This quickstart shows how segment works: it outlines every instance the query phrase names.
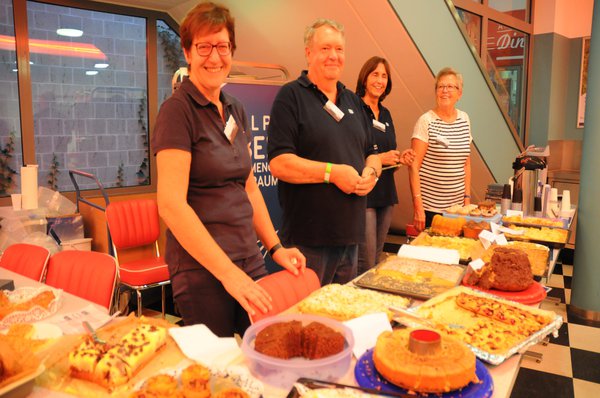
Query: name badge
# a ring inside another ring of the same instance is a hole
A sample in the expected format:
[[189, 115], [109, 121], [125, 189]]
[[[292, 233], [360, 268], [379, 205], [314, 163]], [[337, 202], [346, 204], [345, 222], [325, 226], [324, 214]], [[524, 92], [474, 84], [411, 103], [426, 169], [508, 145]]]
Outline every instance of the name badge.
[[329, 99], [326, 104], [325, 104], [323, 108], [338, 122], [344, 117], [344, 113], [332, 102]]
[[372, 121], [373, 127], [374, 127], [379, 130], [383, 132], [387, 131], [386, 130], [386, 126], [385, 124], [380, 122], [377, 120], [373, 119]]
[[448, 148], [449, 146], [449, 142], [447, 138], [440, 136], [436, 136], [432, 138], [434, 139], [433, 140], [445, 148]]
[[225, 126], [224, 133], [229, 141], [233, 142], [238, 131], [238, 127], [236, 122], [232, 116], [233, 115], [230, 115], [227, 121]]

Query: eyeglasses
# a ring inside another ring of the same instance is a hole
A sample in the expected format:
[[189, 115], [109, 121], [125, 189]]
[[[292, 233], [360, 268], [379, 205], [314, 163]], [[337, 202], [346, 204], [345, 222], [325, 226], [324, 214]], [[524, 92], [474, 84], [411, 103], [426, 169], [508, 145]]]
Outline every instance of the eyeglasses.
[[458, 86], [454, 85], [441, 85], [437, 86], [437, 88], [438, 91], [449, 91], [449, 92], [458, 90], [459, 88]]
[[231, 52], [231, 42], [220, 42], [215, 45], [205, 42], [195, 44], [196, 50], [198, 55], [204, 57], [210, 56], [214, 48], [216, 48], [217, 52], [220, 56], [228, 56]]

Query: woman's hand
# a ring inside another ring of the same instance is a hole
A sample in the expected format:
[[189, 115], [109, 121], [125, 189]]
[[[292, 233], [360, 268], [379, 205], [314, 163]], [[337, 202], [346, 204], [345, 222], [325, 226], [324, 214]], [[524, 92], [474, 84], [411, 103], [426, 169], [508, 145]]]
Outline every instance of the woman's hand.
[[415, 159], [415, 151], [412, 149], [405, 149], [401, 154], [399, 158], [399, 162], [407, 166], [411, 166], [413, 162]]
[[272, 257], [275, 262], [290, 272], [295, 275], [299, 275], [299, 273], [303, 273], [306, 267], [306, 259], [304, 255], [296, 248], [282, 248], [277, 250], [276, 250]]
[[400, 152], [396, 150], [392, 150], [379, 154], [379, 157], [383, 166], [392, 166], [398, 164], [401, 160]]
[[413, 223], [415, 227], [419, 232], [424, 230], [425, 228], [425, 213], [424, 209], [421, 204], [421, 206], [415, 206], [414, 211], [414, 218]]
[[233, 298], [237, 300], [240, 304], [249, 314], [254, 315], [256, 312], [255, 308], [265, 313], [272, 309], [272, 298], [263, 288], [250, 278], [247, 274], [237, 267], [232, 266], [231, 271], [221, 279], [221, 281], [226, 290]]

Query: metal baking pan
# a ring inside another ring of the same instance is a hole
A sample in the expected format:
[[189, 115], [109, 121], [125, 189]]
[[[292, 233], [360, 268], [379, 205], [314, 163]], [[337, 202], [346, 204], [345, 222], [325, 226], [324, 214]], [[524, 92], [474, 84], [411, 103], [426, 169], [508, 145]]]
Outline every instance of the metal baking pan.
[[467, 267], [461, 265], [452, 265], [392, 256], [375, 268], [366, 273], [354, 282], [357, 286], [388, 292], [423, 300], [427, 300], [460, 284]]
[[[447, 303], [452, 296], [456, 296], [462, 292], [476, 296], [481, 296], [493, 299], [511, 306], [517, 307], [533, 314], [542, 314], [553, 318], [548, 324], [536, 332], [514, 345], [499, 353], [493, 353], [471, 345], [467, 344], [478, 358], [493, 365], [498, 365], [516, 353], [523, 353], [530, 347], [542, 341], [549, 334], [553, 334], [556, 338], [558, 335], [558, 330], [563, 322], [562, 316], [550, 311], [543, 310], [500, 298], [491, 294], [474, 290], [463, 286], [459, 286], [441, 294], [419, 306], [408, 309], [407, 311], [414, 314], [416, 319], [398, 318], [394, 316], [394, 320], [411, 327], [416, 327], [423, 326], [418, 319], [423, 319], [425, 325], [431, 325], [431, 322], [442, 324], [451, 329], [458, 329], [464, 326], [451, 317], [447, 309], [440, 309], [440, 317], [433, 320], [423, 317], [423, 310], [435, 306], [442, 306]], [[460, 319], [476, 319], [478, 316], [470, 316]]]
[[[569, 239], [570, 234], [570, 230], [561, 228], [557, 228], [543, 227], [556, 231], [564, 231], [564, 241], [559, 242], [557, 241], [552, 241], [537, 239], [529, 238], [522, 235], [511, 235], [505, 234], [507, 240], [524, 241], [541, 244], [547, 246], [551, 248], [555, 248], [560, 249], [564, 248], [567, 243]], [[538, 227], [529, 225], [519, 225], [511, 223], [505, 225], [509, 228], [516, 226], [528, 228], [541, 230], [542, 227]]]

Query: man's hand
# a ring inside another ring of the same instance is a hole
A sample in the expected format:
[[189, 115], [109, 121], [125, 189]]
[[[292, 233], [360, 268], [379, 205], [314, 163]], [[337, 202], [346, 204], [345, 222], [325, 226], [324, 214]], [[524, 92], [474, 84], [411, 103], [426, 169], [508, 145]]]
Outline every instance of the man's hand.
[[352, 167], [348, 165], [340, 164], [333, 164], [331, 172], [330, 182], [334, 184], [341, 190], [345, 193], [348, 194], [354, 193], [358, 184], [361, 179], [356, 170]]
[[354, 193], [360, 196], [364, 196], [368, 194], [372, 190], [376, 184], [378, 180], [375, 171], [372, 167], [364, 167], [360, 180], [356, 187], [356, 189]]

